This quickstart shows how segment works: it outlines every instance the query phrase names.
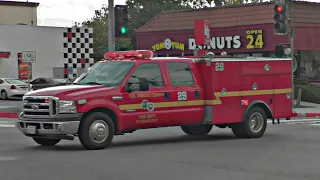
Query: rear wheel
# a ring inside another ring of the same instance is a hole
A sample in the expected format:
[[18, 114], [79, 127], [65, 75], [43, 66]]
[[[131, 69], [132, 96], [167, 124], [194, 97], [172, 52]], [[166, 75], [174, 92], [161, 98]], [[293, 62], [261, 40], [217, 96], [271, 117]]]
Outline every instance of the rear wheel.
[[208, 134], [211, 130], [212, 129], [212, 125], [208, 125], [202, 124], [204, 125], [187, 125], [181, 126], [182, 131], [187, 134], [189, 135], [196, 136], [204, 136]]
[[1, 91], [1, 97], [0, 95], [1, 99], [5, 100], [8, 99], [8, 96], [6, 91], [4, 90]]
[[86, 149], [91, 150], [104, 149], [108, 147], [111, 143], [115, 132], [115, 129], [114, 124], [112, 120], [107, 114], [99, 112], [95, 112], [91, 114], [90, 114], [82, 120], [80, 125], [79, 132], [79, 138], [81, 143]]
[[267, 124], [267, 119], [265, 111], [261, 108], [257, 106], [251, 108], [246, 116], [246, 118], [244, 121], [244, 122], [237, 124], [232, 127], [232, 132], [233, 130], [234, 135], [240, 138], [259, 138], [263, 136], [266, 130]]
[[33, 138], [33, 139], [36, 143], [41, 145], [44, 146], [53, 146], [60, 142], [62, 140], [58, 139], [53, 139], [37, 138]]

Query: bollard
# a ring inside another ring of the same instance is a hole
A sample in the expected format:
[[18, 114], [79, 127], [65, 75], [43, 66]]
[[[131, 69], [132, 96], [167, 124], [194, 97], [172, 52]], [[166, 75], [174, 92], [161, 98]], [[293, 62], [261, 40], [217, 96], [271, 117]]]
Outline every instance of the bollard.
[[302, 90], [300, 87], [298, 90], [297, 98], [297, 102], [296, 107], [300, 107], [301, 102]]

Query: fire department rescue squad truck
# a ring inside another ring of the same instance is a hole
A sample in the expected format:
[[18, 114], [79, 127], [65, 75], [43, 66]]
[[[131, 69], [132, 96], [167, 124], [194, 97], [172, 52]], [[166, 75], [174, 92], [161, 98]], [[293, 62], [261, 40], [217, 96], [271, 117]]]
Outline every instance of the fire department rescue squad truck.
[[86, 72], [76, 79], [72, 85], [47, 88], [29, 92], [23, 98], [23, 110], [20, 114], [17, 126], [26, 136], [32, 137], [35, 142], [44, 146], [52, 146], [58, 143], [61, 139], [72, 140], [77, 136], [85, 148], [90, 150], [107, 148], [111, 144], [114, 135], [121, 135], [141, 129], [163, 127], [180, 126], [184, 133], [194, 136], [203, 136], [208, 134], [214, 125], [220, 128], [230, 127], [234, 135], [240, 138], [261, 138], [265, 132], [268, 118], [273, 120], [283, 118], [288, 120], [293, 116], [292, 107], [292, 60], [288, 58], [271, 58], [261, 57], [233, 58], [226, 56], [217, 57], [210, 53], [205, 57], [190, 58], [186, 57], [153, 57], [152, 51], [144, 50], [136, 50], [134, 51], [109, 52], [105, 54], [106, 60], [97, 63]]

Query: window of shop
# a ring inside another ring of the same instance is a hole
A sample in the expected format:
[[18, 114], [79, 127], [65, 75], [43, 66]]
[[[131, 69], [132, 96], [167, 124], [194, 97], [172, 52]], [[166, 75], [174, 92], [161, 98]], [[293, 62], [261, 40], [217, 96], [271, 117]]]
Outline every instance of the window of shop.
[[300, 63], [299, 72], [300, 77], [302, 77], [306, 78], [310, 80], [320, 80], [320, 51], [301, 51], [300, 59]]
[[194, 81], [192, 73], [190, 72], [190, 68], [188, 63], [182, 62], [169, 62], [171, 63], [166, 63], [170, 76], [171, 82], [173, 86], [188, 86], [196, 84], [194, 82]]

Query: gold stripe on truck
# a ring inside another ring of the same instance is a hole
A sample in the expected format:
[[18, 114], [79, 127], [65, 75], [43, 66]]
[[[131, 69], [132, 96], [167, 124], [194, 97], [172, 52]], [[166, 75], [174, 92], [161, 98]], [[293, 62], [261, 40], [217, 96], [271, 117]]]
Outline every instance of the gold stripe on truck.
[[[189, 106], [208, 105], [217, 105], [222, 104], [221, 97], [229, 97], [250, 96], [264, 95], [277, 94], [281, 94], [292, 93], [292, 88], [287, 88], [285, 89], [279, 89], [261, 90], [241, 91], [234, 91], [228, 92], [224, 95], [223, 96], [221, 92], [215, 92], [214, 95], [215, 99], [209, 100], [198, 100], [182, 101], [162, 102], [154, 103], [155, 108], [160, 108], [181, 107]], [[120, 110], [136, 110], [143, 109], [141, 103], [137, 104], [127, 104], [121, 105], [119, 106]]]

